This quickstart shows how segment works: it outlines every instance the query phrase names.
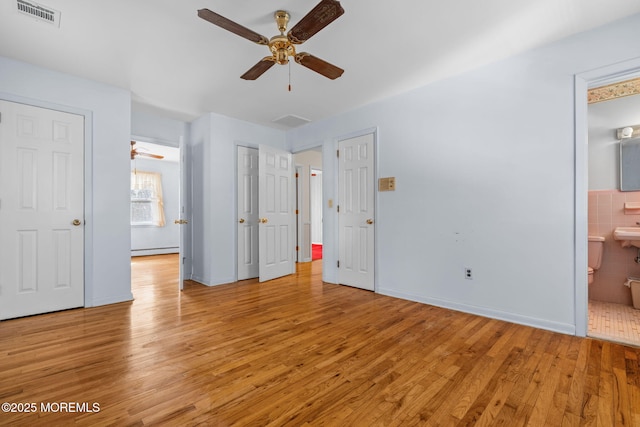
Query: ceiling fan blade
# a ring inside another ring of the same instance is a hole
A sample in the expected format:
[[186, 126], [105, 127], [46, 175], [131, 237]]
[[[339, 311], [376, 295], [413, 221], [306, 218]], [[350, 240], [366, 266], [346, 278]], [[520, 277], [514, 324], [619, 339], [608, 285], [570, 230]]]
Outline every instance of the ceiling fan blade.
[[291, 43], [298, 44], [303, 43], [343, 14], [344, 10], [341, 6], [339, 1], [335, 0], [323, 0], [304, 17], [288, 32], [287, 36]]
[[246, 72], [241, 76], [242, 79], [249, 80], [254, 80], [261, 76], [265, 72], [272, 67], [275, 63], [273, 57], [265, 57]]
[[339, 77], [343, 74], [344, 70], [336, 66], [325, 61], [310, 54], [305, 52], [300, 52], [295, 57], [295, 61], [300, 64], [330, 79], [335, 79]]
[[260, 45], [269, 45], [269, 39], [243, 26], [208, 9], [201, 9], [197, 11], [199, 17], [213, 24]]
[[148, 157], [156, 159], [163, 159], [164, 157], [165, 156], [149, 153], [139, 152], [135, 152], [135, 156], [141, 156]]

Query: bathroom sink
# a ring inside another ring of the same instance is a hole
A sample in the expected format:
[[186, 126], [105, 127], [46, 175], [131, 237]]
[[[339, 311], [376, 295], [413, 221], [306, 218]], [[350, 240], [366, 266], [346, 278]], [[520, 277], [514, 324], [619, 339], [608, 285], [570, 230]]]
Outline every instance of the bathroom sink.
[[620, 241], [622, 247], [632, 247], [640, 248], [640, 227], [615, 227], [613, 234], [614, 239]]

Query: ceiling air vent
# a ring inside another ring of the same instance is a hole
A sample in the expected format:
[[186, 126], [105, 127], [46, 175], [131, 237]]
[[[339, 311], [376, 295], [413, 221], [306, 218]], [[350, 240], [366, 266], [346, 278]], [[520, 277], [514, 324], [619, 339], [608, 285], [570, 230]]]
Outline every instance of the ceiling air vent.
[[43, 21], [58, 27], [60, 26], [60, 12], [46, 6], [33, 2], [34, 1], [17, 0], [16, 6], [19, 13], [29, 16], [38, 20]]
[[287, 115], [274, 120], [273, 122], [284, 126], [294, 128], [292, 127], [297, 127], [310, 122], [310, 120], [299, 116], [293, 115]]

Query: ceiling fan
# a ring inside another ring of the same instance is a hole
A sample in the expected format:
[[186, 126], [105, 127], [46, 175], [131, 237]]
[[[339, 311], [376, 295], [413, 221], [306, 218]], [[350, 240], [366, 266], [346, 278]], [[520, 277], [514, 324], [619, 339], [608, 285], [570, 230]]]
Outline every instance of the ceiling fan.
[[322, 0], [285, 35], [290, 16], [286, 11], [280, 10], [275, 13], [275, 19], [280, 34], [269, 39], [243, 26], [208, 9], [201, 9], [197, 12], [199, 17], [213, 24], [258, 44], [268, 46], [271, 52], [270, 56], [265, 57], [240, 77], [246, 80], [254, 80], [259, 77], [276, 63], [283, 65], [289, 63], [289, 57], [293, 57], [296, 62], [330, 79], [335, 79], [341, 76], [344, 70], [306, 52], [296, 53], [295, 46], [303, 43], [343, 14], [344, 10], [338, 0]]
[[[138, 156], [148, 157], [156, 159], [162, 159], [165, 157], [164, 156], [156, 154], [150, 153], [145, 152], [143, 147], [139, 149], [135, 147], [136, 141], [131, 141], [131, 147], [130, 152], [131, 160], [133, 160]], [[144, 151], [139, 151], [139, 150], [143, 150]]]

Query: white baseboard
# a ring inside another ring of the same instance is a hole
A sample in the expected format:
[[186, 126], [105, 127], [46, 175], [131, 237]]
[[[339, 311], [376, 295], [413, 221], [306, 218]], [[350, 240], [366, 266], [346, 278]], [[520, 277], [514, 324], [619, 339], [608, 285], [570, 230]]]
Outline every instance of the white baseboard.
[[128, 293], [123, 295], [117, 296], [112, 296], [108, 298], [99, 299], [89, 302], [90, 305], [86, 305], [86, 307], [94, 307], [112, 304], [130, 301], [134, 300], [132, 293]]
[[526, 316], [487, 308], [458, 303], [450, 301], [433, 298], [425, 298], [414, 295], [406, 294], [389, 289], [381, 288], [376, 292], [385, 295], [422, 303], [458, 311], [514, 323], [571, 335], [576, 335], [576, 329], [575, 325]]

